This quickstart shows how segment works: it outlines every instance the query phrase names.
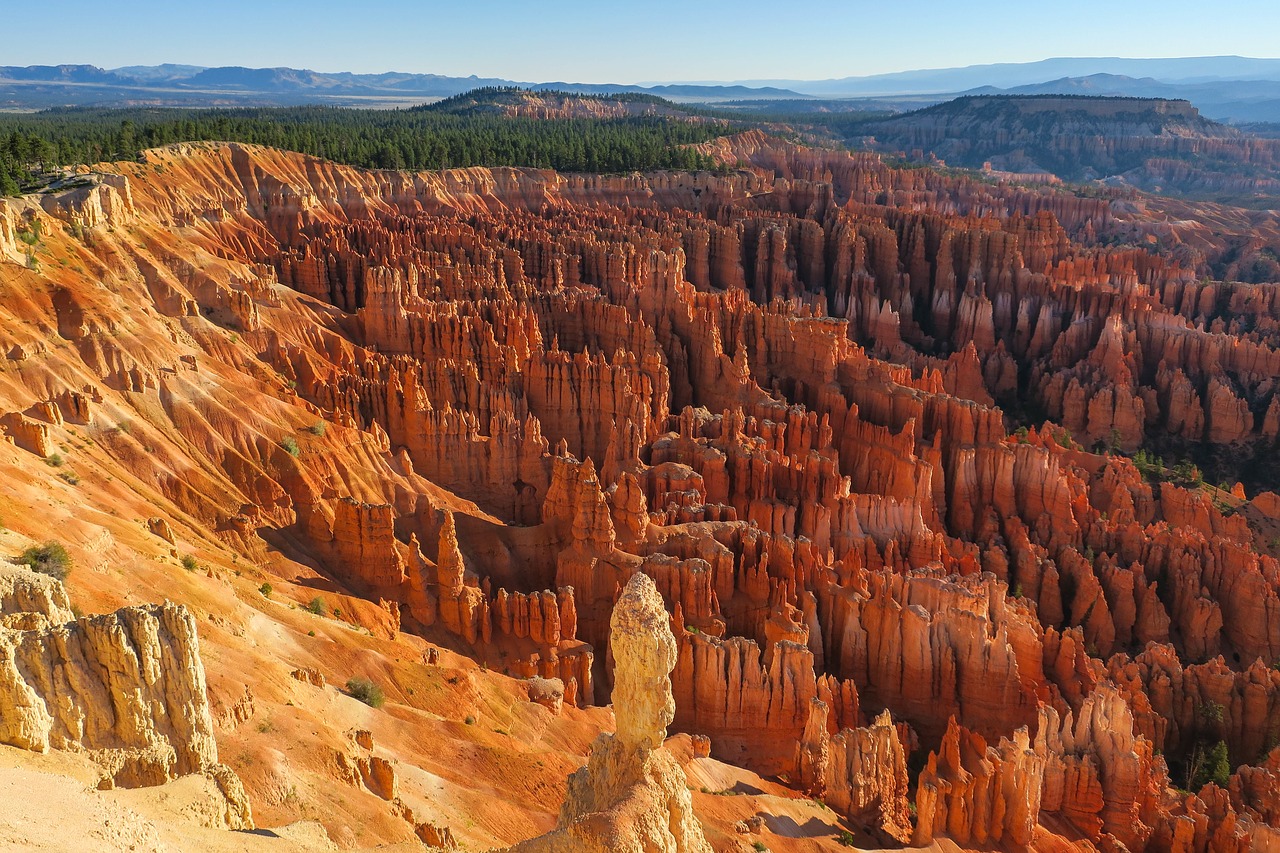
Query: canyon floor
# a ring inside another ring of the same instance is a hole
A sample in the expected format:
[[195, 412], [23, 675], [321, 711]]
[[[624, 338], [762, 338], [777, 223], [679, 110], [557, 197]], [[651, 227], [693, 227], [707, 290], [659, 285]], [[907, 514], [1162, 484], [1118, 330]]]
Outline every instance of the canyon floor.
[[[876, 156], [797, 147], [754, 131], [701, 146], [730, 171], [599, 176], [504, 168], [420, 173], [365, 171], [263, 147], [202, 142], [147, 151], [143, 162], [99, 165], [74, 189], [0, 202], [0, 428], [0, 621], [0, 745], [0, 844], [15, 848], [167, 849], [584, 849], [687, 850], [997, 849], [1280, 850], [1280, 466], [1280, 286], [1230, 278], [1280, 244], [1275, 213], [890, 167]], [[646, 723], [671, 739], [634, 746], [639, 776], [611, 777], [632, 705], [617, 701], [614, 607], [639, 574], [650, 578], [670, 633], [670, 667], [641, 669], [675, 704]], [[19, 555], [48, 541], [64, 545], [74, 565], [62, 584], [20, 566]], [[685, 817], [657, 830], [637, 816], [635, 791]], [[386, 695], [365, 703], [360, 678]]]

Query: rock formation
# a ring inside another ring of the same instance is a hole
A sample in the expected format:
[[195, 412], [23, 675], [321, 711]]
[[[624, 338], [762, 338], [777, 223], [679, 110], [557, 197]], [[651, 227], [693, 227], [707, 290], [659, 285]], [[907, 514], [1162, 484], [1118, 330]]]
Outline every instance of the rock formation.
[[[668, 721], [719, 759], [820, 792], [854, 822], [890, 836], [1018, 846], [1059, 830], [1097, 845], [1207, 844], [1259, 834], [1275, 817], [1263, 791], [1280, 725], [1280, 573], [1274, 452], [1280, 429], [1280, 300], [1273, 285], [1238, 280], [1280, 242], [1273, 216], [1108, 190], [1098, 195], [889, 165], [873, 154], [799, 147], [755, 131], [702, 146], [731, 170], [596, 177], [511, 168], [375, 173], [247, 145], [178, 146], [148, 153], [146, 163], [103, 165], [112, 191], [1, 204], [3, 226], [41, 216], [48, 250], [75, 259], [53, 276], [0, 264], [1, 478], [35, 478], [54, 509], [84, 500], [120, 541], [155, 548], [156, 566], [225, 548], [245, 577], [295, 588], [254, 605], [306, 604], [299, 584], [344, 597], [341, 618], [379, 631], [378, 643], [408, 631], [510, 677], [520, 709], [548, 725], [577, 724], [579, 709], [613, 701], [620, 726], [573, 788], [558, 841], [658, 832], [635, 809], [689, 817], [676, 772], [657, 746]], [[51, 642], [82, 656], [85, 639], [186, 630], [167, 608], [70, 622], [69, 601], [49, 583], [0, 575], [0, 614], [12, 660], [44, 660]], [[136, 773], [159, 779], [212, 758], [175, 730], [168, 710], [151, 725], [174, 749], [96, 724], [72, 735], [57, 704], [18, 727], [28, 741], [165, 752]], [[645, 678], [670, 678], [675, 712], [628, 719], [638, 665], [613, 625], [638, 586], [675, 627]], [[1179, 801], [1193, 751], [1222, 742], [1237, 781]], [[289, 687], [316, 693], [323, 660], [288, 660]], [[147, 503], [126, 531], [110, 512], [124, 489]], [[98, 566], [119, 552], [96, 532], [79, 538]], [[904, 776], [913, 749], [930, 756], [922, 779]], [[910, 828], [903, 797], [914, 782], [919, 821]], [[244, 693], [243, 679], [222, 692], [229, 710]]]
[[908, 841], [912, 833], [908, 802], [908, 778], [906, 768], [906, 753], [890, 713], [883, 712], [870, 727], [842, 730], [832, 737], [828, 729], [828, 706], [820, 700], [813, 699], [796, 763], [802, 788], [843, 814], [850, 822], [899, 841]]
[[617, 731], [600, 737], [594, 742], [587, 765], [572, 775], [556, 831], [511, 848], [514, 853], [569, 851], [622, 851], [626, 853], [709, 853], [710, 848], [694, 813], [684, 773], [662, 745], [676, 709], [668, 677], [675, 665], [676, 647], [665, 608], [653, 582], [642, 573], [633, 577], [616, 603], [611, 620], [611, 646], [615, 660], [613, 699]]
[[65, 590], [58, 581], [28, 572], [6, 570], [0, 589], [0, 611], [38, 617], [22, 627], [0, 627], [0, 743], [43, 753], [51, 749], [85, 752], [104, 769], [103, 786], [135, 787], [157, 785], [190, 773], [209, 773], [226, 796], [233, 826], [252, 827], [247, 800], [236, 774], [219, 764], [194, 618], [185, 607], [170, 603], [149, 607], [129, 607], [111, 614], [70, 619]]
[[54, 578], [22, 568], [3, 566], [0, 570], [0, 626], [17, 629], [46, 628], [71, 622], [75, 618], [64, 586]]
[[998, 746], [989, 747], [981, 736], [963, 729], [952, 718], [938, 753], [931, 753], [918, 781], [917, 796], [917, 822], [913, 843], [926, 846], [937, 836], [945, 836], [962, 845], [1006, 844], [1022, 848], [1031, 846], [1040, 814], [1045, 759], [1032, 751], [1027, 730], [1021, 727], [1011, 739], [1002, 739]]

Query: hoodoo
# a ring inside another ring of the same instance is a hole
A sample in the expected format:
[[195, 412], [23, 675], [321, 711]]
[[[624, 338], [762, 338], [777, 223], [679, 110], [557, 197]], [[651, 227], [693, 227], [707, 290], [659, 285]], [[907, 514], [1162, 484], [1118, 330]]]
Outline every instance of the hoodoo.
[[661, 746], [676, 712], [669, 676], [676, 663], [676, 645], [667, 611], [652, 579], [639, 573], [629, 581], [615, 605], [610, 622], [610, 647], [615, 660], [613, 705], [617, 726], [615, 733], [601, 735], [593, 742], [586, 766], [571, 776], [557, 828], [551, 833], [513, 847], [509, 853], [609, 853], [712, 853], [694, 812], [686, 777], [675, 758]]

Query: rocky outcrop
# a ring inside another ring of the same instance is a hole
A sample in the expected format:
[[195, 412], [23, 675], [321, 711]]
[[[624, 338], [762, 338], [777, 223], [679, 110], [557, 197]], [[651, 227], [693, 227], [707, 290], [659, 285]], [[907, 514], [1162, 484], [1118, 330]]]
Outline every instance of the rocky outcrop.
[[1002, 738], [998, 746], [989, 747], [982, 737], [959, 726], [952, 718], [938, 752], [931, 752], [917, 783], [917, 821], [913, 843], [923, 846], [931, 843], [935, 837], [945, 836], [962, 845], [1002, 844], [1024, 848], [1032, 844], [1041, 809], [1045, 759], [1032, 750], [1027, 728], [1019, 728], [1012, 739]]
[[715, 757], [767, 773], [784, 773], [793, 766], [795, 745], [806, 725], [811, 701], [817, 698], [819, 685], [809, 649], [786, 640], [777, 645], [769, 666], [762, 665], [758, 645], [742, 638], [720, 639], [684, 630], [678, 640], [679, 653], [673, 679], [676, 698], [675, 727], [680, 730], [710, 736]]
[[399, 793], [398, 780], [394, 761], [376, 754], [373, 734], [366, 730], [356, 730], [347, 733], [352, 749], [334, 752], [337, 775], [350, 785], [364, 788], [376, 796], [387, 801], [396, 801]]
[[842, 730], [833, 736], [828, 731], [828, 705], [820, 700], [813, 699], [804, 734], [798, 746], [798, 781], [803, 790], [840, 812], [853, 824], [870, 829], [886, 838], [902, 842], [911, 840], [912, 823], [909, 811], [906, 753], [890, 713], [883, 712], [870, 727]]
[[565, 685], [560, 679], [549, 679], [538, 677], [528, 679], [527, 686], [529, 701], [543, 706], [556, 715], [560, 714], [564, 703]]
[[827, 664], [858, 685], [863, 702], [876, 701], [895, 710], [928, 736], [940, 736], [951, 714], [993, 736], [1033, 722], [1042, 677], [1039, 630], [1021, 607], [1007, 598], [1004, 589], [993, 577], [949, 579], [869, 573], [866, 592], [850, 587], [832, 591], [843, 632], [828, 634]]
[[335, 502], [332, 535], [333, 550], [342, 572], [356, 588], [377, 593], [398, 589], [404, 580], [404, 560], [397, 547], [394, 531], [395, 512], [393, 506], [363, 504], [350, 499], [343, 499]]
[[1085, 699], [1077, 713], [1068, 712], [1061, 720], [1052, 708], [1042, 707], [1034, 745], [1035, 754], [1043, 764], [1043, 785], [1040, 806], [1044, 812], [1057, 812], [1090, 837], [1098, 837], [1104, 830], [1131, 849], [1140, 848], [1150, 838], [1152, 816], [1158, 812], [1157, 801], [1167, 784], [1162, 767], [1157, 765], [1152, 744], [1134, 731], [1133, 716], [1119, 692], [1105, 684]]
[[[161, 784], [182, 775], [206, 771], [223, 780], [219, 786], [237, 796], [233, 810], [248, 822], [247, 802], [232, 772], [219, 768], [194, 619], [185, 607], [172, 604], [126, 608], [111, 614], [65, 620], [65, 593], [57, 582], [5, 575], [9, 588], [3, 598], [6, 608], [33, 607], [45, 624], [28, 630], [0, 628], [0, 742], [39, 752], [55, 749], [85, 752], [104, 768], [106, 784], [133, 787]], [[11, 591], [24, 589], [40, 593], [20, 598]]]
[[43, 458], [49, 457], [54, 451], [53, 439], [48, 424], [37, 421], [20, 413], [10, 413], [0, 418], [0, 426], [5, 430], [5, 434], [19, 447]]
[[613, 699], [617, 732], [601, 735], [594, 743], [586, 766], [572, 775], [556, 831], [510, 848], [515, 853], [567, 853], [571, 851], [641, 853], [711, 853], [694, 813], [684, 773], [662, 745], [676, 710], [668, 677], [676, 662], [676, 644], [662, 600], [652, 580], [640, 573], [630, 580], [616, 604], [611, 621], [611, 645], [615, 661]]
[[184, 607], [167, 604], [163, 606], [127, 608], [114, 614], [84, 618], [64, 625], [31, 631], [0, 632], [0, 670], [8, 707], [1, 716], [0, 741], [29, 750], [87, 749], [117, 784], [128, 787], [158, 784], [218, 763], [193, 618]]
[[65, 588], [62, 583], [47, 575], [37, 573], [25, 568], [9, 566], [0, 566], [0, 626], [13, 629], [45, 628], [70, 622], [75, 618]]
[[488, 605], [482, 592], [477, 586], [477, 578], [473, 572], [469, 577], [458, 543], [453, 513], [446, 510], [440, 531], [436, 564], [436, 606], [439, 620], [447, 629], [473, 643], [482, 637], [484, 628], [488, 623]]

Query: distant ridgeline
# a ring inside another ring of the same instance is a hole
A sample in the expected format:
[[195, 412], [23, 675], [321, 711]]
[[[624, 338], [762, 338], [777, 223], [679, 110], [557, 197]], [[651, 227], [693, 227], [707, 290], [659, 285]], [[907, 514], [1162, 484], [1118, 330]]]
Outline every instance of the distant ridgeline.
[[448, 97], [434, 103], [414, 108], [418, 110], [444, 112], [453, 112], [486, 105], [497, 107], [512, 104], [526, 103], [534, 99], [575, 100], [604, 103], [643, 104], [667, 108], [685, 114], [697, 114], [697, 110], [679, 105], [655, 95], [636, 92], [589, 94], [551, 89], [541, 89], [535, 90], [512, 86], [485, 86]]
[[[661, 169], [713, 169], [715, 162], [687, 147], [740, 129], [726, 121], [707, 118], [653, 96], [621, 94], [599, 97], [490, 87], [409, 111], [313, 107], [218, 109], [67, 109], [28, 114], [0, 114], [0, 194], [11, 195], [41, 187], [43, 174], [57, 167], [136, 158], [142, 149], [183, 141], [237, 141], [287, 149], [359, 167], [418, 170], [474, 166], [518, 166], [598, 173]], [[515, 111], [506, 108], [523, 101], [546, 102], [548, 98], [558, 100], [556, 109]], [[636, 105], [644, 109], [617, 109], [610, 105]]]
[[904, 152], [908, 157], [941, 159], [954, 166], [980, 168], [989, 163], [996, 169], [1019, 173], [1048, 172], [1071, 181], [1114, 177], [1142, 189], [1233, 198], [1277, 193], [1280, 162], [1280, 143], [1247, 135], [1237, 129], [1206, 119], [1188, 101], [1067, 95], [971, 96], [860, 126], [866, 144], [878, 150]]

